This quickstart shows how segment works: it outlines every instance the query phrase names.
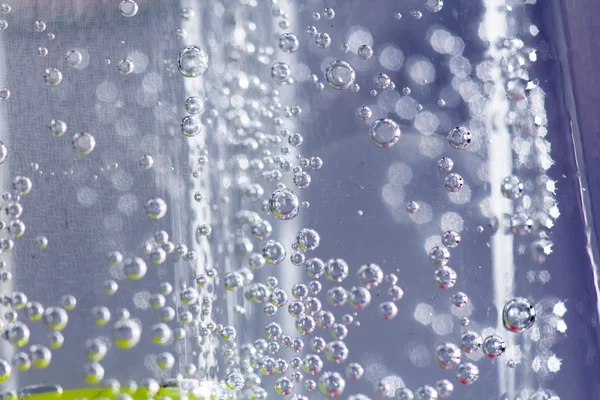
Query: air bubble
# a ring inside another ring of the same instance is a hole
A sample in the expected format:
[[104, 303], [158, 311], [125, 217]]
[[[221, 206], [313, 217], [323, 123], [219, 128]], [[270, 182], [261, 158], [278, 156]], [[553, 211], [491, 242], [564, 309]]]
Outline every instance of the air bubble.
[[401, 130], [399, 126], [393, 120], [385, 118], [374, 121], [369, 130], [369, 134], [372, 141], [379, 147], [384, 148], [388, 148], [396, 144], [401, 135]]
[[205, 73], [209, 65], [209, 59], [207, 54], [201, 49], [195, 46], [186, 46], [180, 53], [178, 57], [178, 68], [181, 74], [187, 77], [196, 77]]
[[326, 80], [330, 86], [334, 88], [339, 90], [346, 89], [352, 85], [356, 77], [355, 71], [351, 65], [345, 61], [335, 60], [330, 63], [327, 67], [325, 72], [325, 76]]

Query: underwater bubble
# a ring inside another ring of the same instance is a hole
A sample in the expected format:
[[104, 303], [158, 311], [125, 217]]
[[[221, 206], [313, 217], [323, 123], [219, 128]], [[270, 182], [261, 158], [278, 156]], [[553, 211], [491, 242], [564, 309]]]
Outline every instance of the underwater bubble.
[[340, 282], [347, 278], [349, 273], [349, 268], [347, 263], [342, 259], [331, 259], [327, 262], [325, 272], [327, 279], [338, 282]]
[[186, 99], [185, 106], [186, 111], [190, 114], [195, 115], [193, 114], [198, 114], [203, 112], [205, 108], [204, 103], [201, 98], [195, 96], [191, 96]]
[[357, 117], [363, 121], [368, 119], [372, 116], [372, 112], [370, 108], [367, 106], [361, 106], [357, 108], [356, 113]]
[[304, 228], [296, 235], [296, 242], [301, 250], [307, 252], [305, 251], [310, 251], [315, 250], [319, 246], [320, 242], [320, 236], [316, 230], [308, 228]]
[[517, 176], [513, 175], [506, 177], [502, 180], [501, 187], [501, 191], [504, 197], [509, 199], [513, 199], [520, 198], [523, 194], [524, 189], [524, 185], [521, 181]]
[[511, 217], [510, 223], [512, 231], [516, 234], [522, 236], [527, 235], [531, 233], [533, 229], [534, 223], [533, 219], [524, 213], [517, 213]]
[[442, 10], [443, 6], [443, 0], [425, 0], [425, 5], [428, 10], [433, 13], [436, 13]]
[[436, 383], [436, 389], [439, 395], [439, 397], [444, 398], [448, 397], [452, 394], [454, 390], [454, 386], [449, 380], [445, 379], [441, 380]]
[[459, 347], [452, 343], [444, 343], [436, 347], [435, 352], [435, 359], [439, 366], [444, 369], [449, 369], [456, 368], [460, 364], [461, 358], [461, 352]]
[[119, 5], [119, 10], [121, 14], [122, 15], [129, 18], [134, 16], [138, 13], [139, 7], [136, 1], [134, 0], [123, 0]]
[[434, 280], [436, 284], [439, 288], [444, 289], [452, 288], [456, 284], [457, 275], [455, 271], [451, 268], [447, 266], [443, 266], [438, 268], [434, 271]]
[[53, 120], [55, 119], [51, 120], [48, 126], [52, 134], [56, 136], [56, 137], [60, 137], [63, 136], [67, 129], [67, 125], [64, 121], [60, 120]]
[[503, 338], [497, 335], [490, 335], [483, 340], [482, 346], [484, 354], [490, 358], [495, 358], [500, 356], [505, 353], [506, 348], [506, 344]]
[[286, 220], [294, 218], [298, 214], [299, 208], [299, 200], [295, 193], [285, 187], [281, 189], [278, 189], [270, 196], [268, 205], [271, 213], [278, 218]]
[[78, 51], [74, 49], [70, 49], [65, 55], [65, 58], [70, 67], [78, 67], [81, 63], [83, 59], [83, 58], [82, 54]]
[[388, 148], [392, 146], [397, 142], [401, 135], [401, 130], [399, 126], [393, 120], [384, 118], [374, 121], [369, 130], [369, 134], [372, 141], [379, 147], [384, 148]]
[[462, 176], [456, 173], [451, 173], [445, 177], [444, 180], [444, 185], [446, 189], [450, 192], [454, 193], [460, 191], [464, 184], [464, 180], [463, 180]]
[[94, 149], [96, 145], [95, 137], [90, 134], [85, 132], [80, 133], [73, 134], [72, 143], [74, 148], [82, 155], [87, 155], [91, 153]]
[[5, 87], [0, 87], [0, 99], [3, 100], [7, 100], [10, 96], [11, 93], [9, 89]]
[[345, 381], [339, 373], [335, 372], [325, 371], [321, 376], [319, 380], [319, 387], [322, 392], [326, 395], [330, 397], [339, 397], [343, 392], [345, 388]]
[[384, 320], [388, 320], [392, 319], [397, 315], [398, 309], [396, 305], [391, 301], [387, 301], [380, 303], [378, 306], [378, 313]]
[[438, 395], [438, 391], [437, 393], [436, 389], [431, 386], [427, 385], [420, 387], [416, 389], [414, 393], [416, 397], [416, 399], [421, 400], [437, 400], [439, 396]]
[[357, 53], [359, 58], [363, 59], [361, 60], [366, 60], [372, 57], [373, 55], [373, 50], [370, 46], [366, 45], [361, 45], [358, 49]]
[[383, 272], [380, 267], [376, 264], [370, 263], [371, 264], [366, 264], [360, 267], [357, 272], [357, 276], [361, 285], [369, 289], [377, 287], [383, 280]]
[[62, 80], [62, 74], [58, 69], [54, 68], [49, 68], [51, 69], [46, 69], [43, 76], [44, 82], [50, 86], [57, 86]]
[[468, 297], [465, 293], [461, 292], [456, 292], [458, 293], [453, 294], [451, 298], [452, 303], [457, 307], [461, 307], [465, 306], [468, 302]]
[[420, 207], [418, 203], [414, 201], [411, 201], [406, 204], [406, 209], [408, 213], [412, 214], [416, 213], [419, 209], [419, 207]]
[[481, 348], [483, 341], [482, 337], [477, 332], [471, 331], [466, 331], [461, 335], [460, 340], [460, 347], [464, 352], [469, 354], [474, 352]]
[[503, 309], [503, 318], [504, 326], [509, 330], [513, 332], [521, 332], [530, 328], [534, 323], [536, 314], [534, 306], [528, 299], [520, 297], [518, 298], [514, 298], [507, 302]]
[[449, 248], [453, 248], [457, 247], [461, 240], [461, 237], [457, 232], [449, 230], [451, 231], [447, 231], [442, 234], [442, 244], [447, 247]]
[[194, 137], [198, 135], [202, 130], [202, 125], [200, 119], [195, 116], [186, 116], [182, 118], [181, 125], [181, 131], [185, 136], [190, 137]]
[[273, 80], [277, 83], [282, 84], [288, 83], [291, 77], [291, 69], [286, 63], [282, 62], [275, 62], [271, 68], [271, 76]]
[[352, 85], [356, 77], [356, 73], [350, 64], [344, 61], [334, 60], [327, 67], [325, 71], [325, 76], [326, 80], [330, 86], [334, 88], [339, 90], [346, 89]]
[[429, 259], [432, 265], [437, 266], [443, 266], [447, 265], [450, 257], [450, 253], [447, 248], [439, 246], [435, 246], [430, 249], [429, 254]]
[[209, 65], [209, 57], [203, 50], [195, 46], [186, 46], [180, 53], [178, 57], [178, 68], [181, 74], [187, 77], [196, 77], [205, 73]]
[[142, 279], [145, 275], [147, 271], [147, 266], [145, 262], [142, 258], [138, 257], [131, 257], [133, 258], [128, 258], [125, 262], [123, 266], [123, 271], [128, 278], [132, 280], [137, 280]]
[[414, 398], [413, 392], [410, 389], [406, 388], [399, 388], [395, 391], [394, 398], [396, 400], [413, 400]]
[[442, 157], [438, 162], [437, 166], [440, 171], [445, 172], [449, 172], [453, 169], [454, 165], [454, 163], [452, 159], [446, 157]]
[[297, 37], [293, 34], [289, 33], [283, 33], [279, 38], [278, 44], [281, 51], [288, 53], [293, 53], [297, 50], [299, 46], [299, 42]]
[[156, 197], [147, 201], [144, 207], [147, 215], [151, 218], [156, 220], [162, 218], [166, 215], [167, 209], [167, 203], [161, 198]]
[[8, 27], [8, 22], [6, 20], [0, 19], [0, 31], [3, 31], [7, 29]]
[[134, 70], [134, 64], [131, 60], [127, 59], [123, 59], [118, 62], [117, 67], [118, 71], [123, 75], [127, 75], [133, 72]]
[[286, 255], [286, 250], [284, 245], [277, 241], [269, 240], [263, 246], [262, 250], [262, 254], [266, 261], [273, 264], [277, 264], [281, 263], [284, 259]]
[[363, 309], [369, 305], [371, 301], [371, 294], [369, 290], [363, 287], [352, 287], [348, 293], [348, 303], [355, 308], [360, 310]]
[[460, 364], [457, 368], [456, 373], [456, 377], [459, 382], [466, 385], [474, 383], [478, 379], [479, 375], [479, 368], [475, 364], [471, 363]]
[[132, 320], [128, 319], [124, 319], [116, 322], [114, 326], [112, 331], [113, 337], [113, 341], [116, 346], [122, 349], [130, 349], [134, 347], [139, 343], [141, 335], [141, 329], [138, 323]]
[[319, 32], [314, 35], [315, 40], [315, 44], [320, 48], [324, 49], [329, 47], [331, 43], [331, 38], [329, 34], [325, 32]]
[[448, 138], [449, 143], [453, 148], [458, 149], [463, 149], [469, 146], [471, 142], [471, 132], [464, 127], [456, 127], [449, 131]]
[[391, 81], [390, 77], [386, 74], [380, 74], [375, 77], [374, 82], [375, 85], [377, 89], [382, 90], [388, 89], [392, 82]]

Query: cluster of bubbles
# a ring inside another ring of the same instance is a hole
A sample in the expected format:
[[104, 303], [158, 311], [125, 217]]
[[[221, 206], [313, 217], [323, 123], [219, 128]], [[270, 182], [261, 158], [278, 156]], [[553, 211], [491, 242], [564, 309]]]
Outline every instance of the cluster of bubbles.
[[[321, 246], [321, 233], [310, 227], [295, 228], [310, 204], [302, 198], [325, 162], [317, 155], [305, 156], [300, 150], [311, 135], [296, 131], [293, 118], [303, 114], [300, 105], [285, 105], [285, 89], [297, 83], [291, 62], [275, 61], [279, 57], [300, 57], [304, 39], [290, 32], [290, 18], [274, 1], [270, 11], [282, 32], [272, 37], [273, 43], [253, 43], [246, 34], [259, 28], [252, 22], [246, 30], [231, 32], [240, 43], [228, 43], [228, 64], [213, 54], [212, 46], [185, 45], [166, 69], [185, 80], [215, 79], [228, 68], [236, 69], [219, 83], [206, 84], [206, 95], [193, 94], [179, 100], [184, 116], [176, 121], [177, 137], [192, 149], [206, 135], [218, 136], [217, 119], [228, 127], [223, 144], [231, 151], [236, 178], [222, 182], [239, 201], [237, 210], [224, 195], [222, 202], [234, 216], [231, 231], [215, 232], [223, 243], [209, 242], [214, 228], [207, 222], [195, 227], [195, 242], [176, 243], [168, 230], [157, 230], [138, 250], [112, 250], [106, 259], [111, 278], [101, 283], [102, 293], [108, 297], [120, 295], [122, 286], [144, 280], [155, 266], [184, 260], [189, 266], [189, 279], [163, 279], [158, 290], [135, 292], [134, 301], [138, 307], [157, 310], [156, 319], [147, 327], [126, 308], [113, 309], [98, 303], [88, 313], [94, 326], [110, 328], [110, 335], [88, 337], [84, 345], [83, 380], [90, 386], [110, 387], [125, 400], [143, 386], [151, 397], [169, 382], [182, 389], [185, 383], [209, 380], [202, 357], [223, 357], [221, 378], [211, 390], [215, 398], [266, 399], [269, 392], [301, 400], [318, 390], [325, 396], [364, 400], [368, 396], [348, 393], [353, 381], [366, 379], [368, 367], [355, 360], [345, 338], [360, 328], [360, 313], [376, 312], [384, 322], [396, 319], [404, 292], [399, 283], [400, 278], [378, 259], [359, 265], [335, 255], [321, 259], [313, 253]], [[433, 348], [435, 364], [452, 375], [428, 384], [390, 388], [383, 384], [374, 391], [400, 400], [445, 398], [453, 395], [455, 384], [474, 385], [480, 376], [476, 355], [481, 352], [487, 359], [505, 358], [512, 342], [506, 335], [520, 334], [523, 338], [536, 322], [536, 303], [525, 297], [510, 298], [501, 311], [504, 331], [477, 332], [465, 315], [459, 319], [463, 329], [454, 341], [447, 340]], [[11, 360], [0, 359], [0, 381], [7, 381], [17, 373], [51, 366], [52, 354], [65, 345], [63, 334], [78, 300], [70, 293], [62, 297], [60, 305], [48, 305], [28, 299], [26, 292], [14, 291], [1, 301], [9, 310], [1, 320], [2, 338], [15, 349]], [[510, 174], [499, 182], [491, 182], [515, 208], [508, 227], [518, 236], [538, 236], [530, 246], [535, 262], [543, 262], [550, 251], [549, 231], [558, 214], [552, 199], [546, 192], [541, 201], [532, 201], [534, 184], [551, 193], [552, 183], [545, 175], [535, 183]], [[464, 153], [477, 152], [486, 136], [483, 125], [468, 121], [442, 133], [453, 158], [443, 156], [429, 167], [441, 175], [435, 186], [451, 198], [466, 192], [471, 178], [463, 161]], [[357, 58], [328, 58], [319, 74], [311, 74], [311, 82], [336, 94], [347, 95], [361, 91], [358, 82], [375, 53], [371, 44], [343, 44], [339, 47], [343, 55], [353, 51]], [[461, 277], [451, 262], [462, 241], [461, 229], [442, 229], [438, 241], [426, 251], [433, 273], [427, 271], [432, 287], [452, 291]], [[147, 357], [145, 365], [151, 378], [126, 384], [108, 378], [103, 363], [109, 353], [136, 348], [146, 335], [161, 350]], [[412, 127], [375, 107], [356, 104], [349, 110], [368, 125], [365, 135], [380, 149], [399, 148]], [[0, 227], [7, 235], [0, 239], [0, 253], [12, 251], [16, 240], [26, 234], [22, 201], [35, 188], [31, 177], [18, 175], [12, 181], [12, 189], [2, 195], [2, 206], [8, 218]], [[523, 76], [525, 46], [507, 38], [503, 73], [508, 78], [505, 93], [510, 102], [540, 101], [539, 89]], [[215, 314], [222, 288], [237, 316], [252, 315], [257, 308], [267, 321], [258, 338], [246, 337], [232, 319]], [[145, 222], [157, 224], [176, 218], [178, 207], [157, 194], [142, 203]], [[315, 51], [325, 53], [338, 38], [311, 25], [304, 31]], [[384, 72], [370, 77], [371, 97], [399, 94], [392, 78]], [[196, 249], [214, 244], [216, 252], [233, 254], [226, 268], [213, 268]], [[71, 135], [74, 151], [84, 157], [96, 149], [95, 135], [81, 131]], [[143, 12], [136, 0], [122, 0], [115, 11], [129, 19]], [[535, 129], [541, 140], [545, 118], [525, 114], [519, 122], [521, 128]], [[47, 344], [31, 344], [30, 324], [43, 323], [49, 333]], [[465, 292], [458, 291], [446, 296], [450, 306], [467, 310], [473, 302]], [[54, 67], [42, 70], [43, 82], [52, 89], [63, 82], [63, 73]], [[70, 49], [63, 53], [68, 66], [78, 69], [88, 57], [82, 50]], [[118, 61], [116, 67], [125, 80], [141, 65], [131, 56]], [[200, 147], [197, 168], [189, 173], [198, 182], [209, 163], [209, 151]], [[276, 271], [295, 267], [305, 278], [293, 283], [279, 282]], [[67, 122], [52, 118], [46, 129], [58, 140], [67, 133]], [[412, 60], [420, 66], [410, 70], [415, 81], [428, 84], [427, 61]], [[153, 170], [157, 156], [137, 154], [135, 161], [140, 170]], [[244, 72], [240, 58], [247, 56], [262, 66], [257, 76]], [[311, 13], [314, 21], [336, 19], [336, 9], [328, 8]], [[403, 204], [407, 213], [416, 217], [427, 208], [415, 200]], [[440, 13], [444, 5], [443, 0], [424, 0], [423, 11]], [[193, 194], [194, 206], [203, 206], [214, 200], [199, 191]], [[550, 392], [540, 388], [527, 399], [559, 399]], [[198, 24], [193, 8], [181, 9], [181, 20]], [[34, 239], [41, 252], [53, 244], [43, 234]], [[0, 141], [0, 164], [11, 158], [10, 148]], [[12, 275], [1, 261], [0, 280], [10, 282]], [[10, 102], [11, 90], [0, 86], [0, 99]], [[36, 21], [33, 28], [39, 33], [47, 31], [46, 21]], [[450, 64], [456, 73], [467, 60], [452, 59]], [[518, 154], [518, 166], [527, 165], [528, 154]], [[400, 102], [412, 95], [410, 87], [404, 87]], [[418, 9], [409, 12], [417, 21], [424, 16]], [[281, 238], [294, 229], [292, 244]], [[9, 28], [6, 20], [0, 20], [0, 31]], [[10, 14], [10, 6], [1, 5], [0, 12]], [[517, 364], [511, 358], [506, 364], [513, 369]], [[439, 98], [438, 108], [446, 107], [445, 100]], [[397, 11], [392, 17], [399, 21], [403, 16]], [[255, 8], [255, 1], [241, 2]], [[187, 37], [178, 29], [178, 38]], [[340, 314], [341, 307], [352, 311]], [[423, 105], [413, 107], [422, 113]]]

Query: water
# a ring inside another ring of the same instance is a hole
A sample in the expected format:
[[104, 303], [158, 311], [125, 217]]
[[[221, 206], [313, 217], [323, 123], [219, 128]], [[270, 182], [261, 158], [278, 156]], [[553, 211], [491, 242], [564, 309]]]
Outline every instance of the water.
[[0, 3], [0, 99], [0, 177], [3, 211], [0, 220], [0, 277], [3, 287], [0, 354], [0, 387], [4, 398], [42, 393], [74, 398], [74, 389], [88, 387], [108, 398], [150, 395], [172, 396], [171, 387], [197, 398], [343, 398], [362, 400], [381, 396], [399, 399], [563, 399], [592, 398], [597, 355], [594, 292], [587, 273], [577, 185], [560, 99], [564, 98], [551, 51], [554, 25], [537, 21], [548, 5], [485, 0], [468, 6], [436, 0], [416, 0], [401, 4], [381, 0], [352, 4], [311, 1], [99, 1], [75, 0], [49, 8], [34, 1]]

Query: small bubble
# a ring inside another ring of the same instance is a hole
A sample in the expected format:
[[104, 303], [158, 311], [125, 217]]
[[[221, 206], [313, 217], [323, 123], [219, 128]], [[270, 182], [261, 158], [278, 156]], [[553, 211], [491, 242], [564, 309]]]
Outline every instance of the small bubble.
[[377, 89], [383, 90], [387, 89], [390, 85], [391, 81], [390, 77], [386, 74], [380, 74], [374, 78], [374, 83]]
[[134, 65], [132, 61], [128, 59], [123, 59], [118, 62], [117, 67], [118, 71], [123, 75], [127, 75], [133, 72], [134, 68]]
[[44, 72], [43, 78], [45, 83], [50, 86], [57, 86], [62, 80], [62, 74], [59, 70], [55, 68], [50, 68], [52, 69], [46, 69]]
[[136, 1], [134, 0], [123, 0], [119, 5], [119, 10], [121, 14], [122, 15], [129, 18], [134, 16], [138, 13], [139, 7]]
[[40, 33], [45, 31], [46, 29], [46, 23], [43, 21], [39, 20], [34, 22], [34, 29], [38, 32]]
[[392, 146], [397, 142], [401, 135], [401, 130], [399, 126], [393, 120], [385, 118], [374, 121], [369, 130], [369, 133], [372, 141], [379, 147], [384, 148], [388, 148]]
[[296, 52], [299, 46], [299, 42], [297, 37], [293, 34], [289, 33], [283, 33], [279, 38], [278, 44], [281, 51], [290, 54]]
[[457, 232], [453, 231], [447, 231], [443, 233], [442, 238], [442, 244], [447, 247], [449, 248], [453, 248], [457, 247], [461, 240], [460, 236]]
[[84, 132], [80, 133], [73, 134], [72, 143], [74, 148], [82, 155], [87, 155], [91, 153], [94, 149], [96, 144], [95, 138], [91, 134]]
[[187, 77], [196, 77], [205, 73], [209, 65], [209, 59], [207, 54], [201, 49], [195, 46], [186, 46], [180, 53], [178, 57], [178, 68], [181, 74]]
[[184, 116], [181, 122], [181, 131], [185, 136], [190, 137], [194, 137], [201, 133], [202, 129], [202, 125], [199, 118], [195, 116]]
[[269, 209], [273, 215], [280, 219], [292, 219], [298, 214], [299, 208], [299, 201], [296, 195], [291, 190], [284, 188], [278, 189], [269, 197]]
[[289, 83], [291, 76], [291, 69], [286, 63], [282, 62], [276, 62], [271, 68], [271, 76], [274, 81], [280, 84], [284, 84]]
[[443, 266], [438, 268], [434, 271], [434, 280], [436, 284], [439, 288], [444, 289], [452, 288], [456, 284], [457, 275], [455, 271], [451, 268], [447, 266]]
[[514, 199], [519, 198], [523, 195], [524, 189], [524, 185], [521, 181], [517, 176], [512, 175], [506, 177], [502, 180], [501, 187], [501, 191], [504, 197], [510, 199]]
[[358, 57], [362, 59], [362, 60], [366, 60], [370, 59], [373, 55], [373, 50], [370, 46], [366, 45], [361, 45], [358, 49], [357, 53]]
[[330, 20], [334, 18], [335, 17], [335, 13], [333, 9], [331, 8], [325, 8], [323, 11], [322, 15], [324, 19]]
[[456, 373], [456, 377], [459, 383], [467, 385], [474, 383], [478, 379], [479, 375], [479, 368], [475, 364], [471, 363], [460, 364], [457, 368]]
[[450, 192], [457, 192], [463, 187], [464, 183], [462, 176], [456, 173], [451, 173], [445, 177], [444, 181], [444, 185], [446, 189]]
[[407, 202], [406, 209], [408, 213], [413, 214], [417, 212], [419, 208], [419, 204], [418, 203], [414, 201]]
[[449, 131], [448, 138], [449, 143], [453, 148], [458, 149], [463, 149], [469, 146], [471, 142], [471, 132], [467, 129], [463, 127], [456, 127]]
[[320, 32], [315, 34], [315, 42], [318, 47], [324, 49], [329, 47], [331, 43], [331, 38], [329, 34], [325, 32]]
[[0, 31], [3, 31], [7, 29], [8, 27], [8, 22], [5, 20], [1, 19], [0, 22]]
[[507, 302], [503, 310], [503, 318], [504, 326], [509, 330], [513, 332], [521, 332], [527, 330], [534, 324], [536, 315], [535, 309], [532, 303], [527, 299], [522, 297], [513, 299]]
[[5, 100], [6, 100], [10, 97], [10, 93], [11, 94], [9, 89], [5, 87], [0, 87], [0, 99]]
[[145, 206], [145, 210], [148, 216], [149, 216], [153, 219], [159, 219], [165, 216], [167, 211], [167, 203], [162, 199], [157, 197], [151, 199], [146, 202]]
[[506, 348], [506, 344], [503, 338], [497, 335], [490, 335], [483, 340], [482, 346], [484, 354], [490, 358], [496, 358], [500, 356], [505, 352]]
[[79, 66], [83, 58], [82, 54], [78, 51], [74, 49], [70, 49], [65, 55], [65, 58], [67, 62], [71, 67], [75, 67]]
[[443, 6], [443, 0], [425, 0], [425, 5], [428, 10], [433, 13], [436, 13], [442, 10]]
[[447, 157], [443, 157], [438, 161], [437, 165], [439, 170], [443, 172], [449, 172], [453, 169], [454, 165], [454, 164], [453, 160]]

